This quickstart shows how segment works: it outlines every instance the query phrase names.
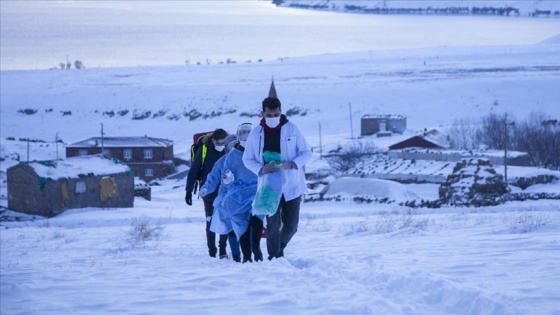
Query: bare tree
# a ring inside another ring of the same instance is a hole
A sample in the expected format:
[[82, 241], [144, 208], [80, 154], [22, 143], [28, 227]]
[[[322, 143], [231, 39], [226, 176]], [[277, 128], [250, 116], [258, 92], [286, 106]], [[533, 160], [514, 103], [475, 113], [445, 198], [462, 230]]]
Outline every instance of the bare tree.
[[455, 120], [452, 126], [448, 128], [448, 136], [450, 148], [454, 149], [471, 150], [479, 149], [481, 142], [479, 135], [480, 131], [479, 121], [477, 119], [469, 118], [464, 118]]
[[330, 166], [336, 170], [341, 172], [345, 172], [356, 166], [359, 163], [379, 153], [380, 151], [373, 142], [364, 143], [360, 142], [353, 142], [351, 145], [345, 148], [339, 148], [338, 153], [330, 155], [326, 155], [325, 157]]
[[[481, 127], [477, 135], [480, 140], [481, 144], [486, 146], [490, 149], [497, 149], [501, 150], [505, 148], [506, 135], [505, 134], [506, 129], [505, 124], [504, 117], [501, 117], [494, 113], [492, 113], [487, 116], [482, 118]], [[511, 143], [507, 146], [511, 148]]]
[[542, 113], [532, 113], [527, 119], [517, 124], [514, 130], [514, 140], [513, 149], [529, 153], [530, 164], [547, 168], [556, 169], [560, 169], [560, 125], [557, 120], [552, 120]]

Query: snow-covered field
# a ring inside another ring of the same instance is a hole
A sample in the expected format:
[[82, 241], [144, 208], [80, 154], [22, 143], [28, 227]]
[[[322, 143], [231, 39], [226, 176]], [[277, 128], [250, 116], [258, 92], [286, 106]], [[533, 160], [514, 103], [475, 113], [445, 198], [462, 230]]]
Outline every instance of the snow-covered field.
[[[387, 204], [359, 204], [349, 200], [303, 203], [299, 228], [282, 259], [248, 264], [208, 258], [205, 242], [203, 203], [195, 198], [192, 208], [184, 204], [184, 179], [159, 181], [160, 186], [152, 186], [152, 201], [136, 197], [134, 208], [118, 209], [76, 208], [50, 219], [20, 215], [8, 210], [2, 214], [18, 221], [0, 221], [0, 314], [9, 314], [361, 314], [560, 314], [560, 200], [512, 202], [495, 207], [473, 208], [412, 209], [397, 205], [412, 198], [437, 199], [438, 184], [401, 184], [374, 179], [344, 178], [333, 184], [331, 193], [350, 196], [365, 195], [396, 200]], [[64, 71], [0, 71], [0, 120], [0, 205], [6, 210], [6, 169], [19, 161], [63, 158], [64, 145], [100, 134], [102, 123], [107, 136], [152, 136], [175, 140], [175, 155], [186, 158], [193, 133], [220, 127], [232, 132], [242, 121], [258, 122], [258, 118], [241, 115], [257, 113], [273, 76], [285, 112], [291, 109], [301, 112], [288, 118], [299, 125], [315, 151], [307, 172], [329, 168], [318, 154], [355, 141], [375, 142], [383, 148], [390, 144], [389, 138], [358, 137], [360, 116], [367, 114], [406, 114], [409, 127], [403, 138], [420, 130], [452, 124], [455, 119], [481, 117], [493, 112], [523, 119], [532, 112], [542, 112], [556, 119], [560, 116], [560, 39], [558, 35], [542, 43], [508, 46], [440, 47], [331, 54], [253, 63], [191, 66], [104, 68]], [[533, 191], [559, 192], [559, 183], [529, 187]], [[194, 110], [212, 117], [190, 120], [187, 114]], [[511, 176], [542, 171], [511, 168]], [[139, 227], [152, 231], [153, 238], [142, 238]], [[19, 138], [43, 140], [29, 145]], [[132, 119], [148, 113], [149, 119]], [[65, 142], [55, 145], [55, 137]]]
[[[151, 203], [137, 197], [133, 209], [74, 209], [54, 218], [20, 222], [2, 222], [1, 239], [1, 314], [82, 314], [105, 313], [134, 314], [275, 314], [288, 312], [298, 314], [559, 314], [560, 244], [558, 238], [560, 223], [560, 201], [547, 201], [514, 203], [492, 208], [412, 210], [393, 205], [363, 205], [347, 202], [303, 203], [299, 230], [288, 248], [284, 259], [248, 264], [208, 258], [205, 242], [203, 204], [196, 199], [192, 208], [183, 203], [183, 186], [181, 181], [153, 187]], [[134, 229], [141, 224], [145, 224], [156, 233], [154, 239], [143, 242]]]

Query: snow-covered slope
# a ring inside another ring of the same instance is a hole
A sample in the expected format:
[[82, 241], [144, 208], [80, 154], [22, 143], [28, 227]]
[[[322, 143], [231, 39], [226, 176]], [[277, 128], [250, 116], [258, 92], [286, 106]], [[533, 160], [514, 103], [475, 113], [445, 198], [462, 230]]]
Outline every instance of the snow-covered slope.
[[323, 144], [336, 146], [342, 139], [359, 136], [360, 117], [367, 114], [401, 114], [407, 116], [407, 128], [413, 131], [449, 124], [460, 118], [477, 118], [488, 114], [506, 112], [521, 119], [533, 112], [543, 112], [553, 117], [560, 116], [556, 100], [560, 98], [560, 59], [560, 45], [551, 43], [531, 46], [439, 48], [333, 54], [262, 63], [189, 67], [164, 67], [106, 68], [65, 71], [1, 71], [1, 137], [27, 138], [54, 141], [56, 135], [67, 144], [100, 134], [102, 122], [107, 136], [132, 136], [145, 135], [177, 141], [187, 140], [196, 132], [220, 126], [232, 131], [240, 122], [257, 120], [253, 115], [259, 113], [261, 100], [267, 95], [272, 73], [285, 111], [300, 112], [289, 118], [300, 124], [314, 147], [319, 147], [319, 122], [322, 126]]

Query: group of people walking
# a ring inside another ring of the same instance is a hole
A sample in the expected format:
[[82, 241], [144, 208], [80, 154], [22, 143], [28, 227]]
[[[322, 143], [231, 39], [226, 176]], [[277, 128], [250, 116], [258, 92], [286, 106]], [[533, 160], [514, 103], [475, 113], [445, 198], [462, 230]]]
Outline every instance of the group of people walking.
[[[299, 128], [282, 114], [281, 103], [276, 94], [273, 81], [268, 95], [262, 102], [262, 118], [255, 128], [250, 122], [239, 125], [236, 133], [229, 135], [224, 129], [217, 129], [205, 138], [205, 148], [199, 148], [193, 160], [187, 179], [185, 200], [188, 205], [192, 205], [192, 196], [196, 181], [200, 179], [200, 188], [198, 194], [203, 200], [206, 218], [206, 231], [208, 250], [210, 257], [228, 258], [226, 247], [229, 240], [233, 260], [244, 263], [265, 260], [260, 245], [266, 220], [266, 244], [268, 260], [284, 256], [284, 250], [297, 231], [299, 220], [300, 203], [306, 190], [304, 167], [311, 157], [311, 150]], [[256, 214], [252, 206], [258, 187], [259, 177], [277, 171], [279, 166], [272, 163], [266, 163], [262, 155], [273, 151], [282, 157], [281, 169], [283, 178], [280, 202], [275, 213], [270, 215]], [[219, 235], [218, 248], [216, 248], [216, 235]]]

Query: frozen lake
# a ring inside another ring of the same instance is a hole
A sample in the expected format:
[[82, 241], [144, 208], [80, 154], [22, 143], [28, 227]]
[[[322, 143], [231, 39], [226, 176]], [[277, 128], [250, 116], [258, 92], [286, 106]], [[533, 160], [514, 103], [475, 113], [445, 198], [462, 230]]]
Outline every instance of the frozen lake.
[[156, 65], [178, 65], [202, 63], [265, 61], [281, 58], [331, 53], [374, 50], [442, 46], [472, 46], [534, 44], [558, 34], [560, 19], [509, 17], [381, 15], [348, 14], [284, 8], [279, 8], [267, 1], [88, 1], [3, 1], [1, 8], [1, 70], [30, 69], [47, 69], [67, 60], [81, 60], [87, 68]]

